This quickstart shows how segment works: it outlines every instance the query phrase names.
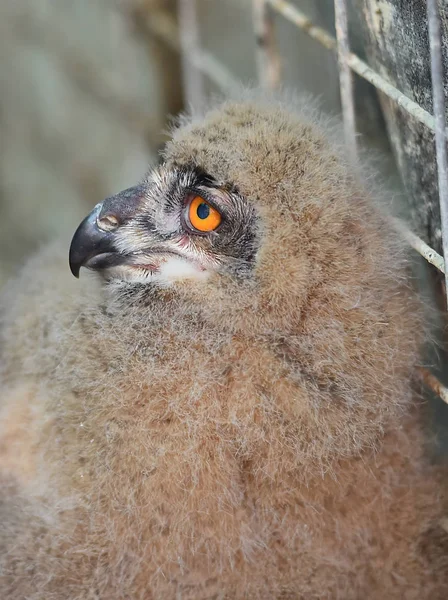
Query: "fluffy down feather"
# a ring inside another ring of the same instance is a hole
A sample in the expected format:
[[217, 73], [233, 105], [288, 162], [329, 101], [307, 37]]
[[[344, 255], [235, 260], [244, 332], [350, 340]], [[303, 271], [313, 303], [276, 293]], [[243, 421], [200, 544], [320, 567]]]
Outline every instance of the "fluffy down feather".
[[249, 94], [213, 107], [206, 115], [185, 118], [166, 147], [161, 170], [192, 163], [224, 183], [231, 183], [257, 212], [260, 243], [252, 275], [245, 280], [218, 273], [202, 280], [183, 280], [166, 287], [103, 279], [90, 272], [78, 282], [71, 278], [66, 263], [66, 245], [52, 245], [30, 260], [3, 300], [0, 426], [2, 599], [8, 600], [167, 599], [342, 599], [446, 599], [448, 592], [448, 536], [439, 524], [444, 509], [438, 472], [424, 457], [419, 406], [413, 400], [411, 380], [424, 337], [423, 307], [408, 281], [406, 253], [385, 212], [358, 169], [348, 164], [316, 113], [286, 100], [267, 100]]

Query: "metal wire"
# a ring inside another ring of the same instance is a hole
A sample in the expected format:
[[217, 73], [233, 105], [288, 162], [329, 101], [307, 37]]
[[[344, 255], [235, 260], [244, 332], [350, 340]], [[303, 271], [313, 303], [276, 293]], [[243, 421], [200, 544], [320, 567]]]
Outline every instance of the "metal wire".
[[[196, 46], [194, 49], [189, 51], [189, 61], [192, 66], [206, 76], [225, 93], [233, 89], [238, 89], [239, 82], [225, 66], [211, 54], [204, 49]], [[149, 34], [157, 38], [174, 50], [183, 53], [184, 51], [178, 38], [178, 27], [174, 19], [168, 13], [160, 12], [148, 14], [145, 20], [144, 25]], [[183, 63], [183, 68], [186, 68], [186, 63]]]
[[195, 56], [200, 51], [199, 32], [196, 10], [196, 0], [178, 0], [178, 11], [179, 21], [182, 25], [179, 29], [180, 38], [183, 81], [183, 87], [185, 95], [186, 104], [191, 106], [196, 110], [200, 111], [202, 109], [205, 97], [203, 75], [202, 70], [196, 66], [192, 61], [192, 56]]
[[423, 367], [417, 367], [417, 373], [423, 382], [437, 395], [448, 405], [448, 389], [427, 369]]
[[266, 0], [252, 0], [254, 29], [257, 46], [257, 68], [258, 80], [262, 88], [271, 89], [276, 89], [280, 83], [281, 73], [281, 64], [280, 59], [274, 39], [274, 31], [273, 14]]
[[[448, 269], [448, 171], [445, 126], [445, 99], [444, 94], [440, 18], [437, 0], [427, 0], [428, 31], [430, 44], [432, 86], [433, 94], [433, 108], [435, 120], [435, 138], [438, 178], [439, 196], [443, 250], [445, 263], [445, 275], [447, 279]], [[448, 284], [446, 288], [448, 293]]]
[[283, 0], [266, 0], [271, 6], [275, 10], [296, 26], [329, 50], [335, 51], [337, 47], [337, 42], [335, 38], [322, 28], [315, 26], [309, 18], [292, 4]]
[[[409, 98], [372, 69], [367, 64], [354, 54], [349, 52], [346, 57], [347, 63], [350, 68], [360, 76], [365, 79], [390, 98], [420, 122], [427, 126], [431, 131], [435, 132], [435, 118], [418, 104]], [[337, 40], [326, 31], [316, 25], [298, 9], [290, 3], [283, 0], [266, 0], [269, 4], [289, 21], [306, 33], [313, 39], [333, 52], [337, 51]]]
[[335, 23], [337, 38], [337, 44], [339, 71], [340, 87], [340, 93], [344, 127], [345, 141], [349, 155], [355, 163], [357, 154], [355, 106], [354, 102], [353, 83], [352, 72], [348, 64], [347, 60], [349, 53], [348, 22], [347, 13], [347, 9], [345, 0], [334, 0], [335, 14]]
[[398, 219], [394, 219], [393, 223], [395, 227], [416, 251], [431, 264], [437, 268], [440, 272], [445, 273], [445, 266], [443, 257], [411, 231]]

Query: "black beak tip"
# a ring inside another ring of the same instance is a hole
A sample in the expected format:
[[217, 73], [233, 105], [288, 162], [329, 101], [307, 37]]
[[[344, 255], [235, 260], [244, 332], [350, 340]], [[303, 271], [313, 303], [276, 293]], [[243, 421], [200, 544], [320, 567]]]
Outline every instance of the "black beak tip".
[[[134, 215], [136, 209], [144, 198], [145, 184], [141, 184], [127, 189], [114, 196], [108, 198], [95, 206], [91, 213], [84, 219], [78, 227], [71, 242], [69, 253], [69, 266], [74, 277], [79, 278], [80, 270], [83, 265], [94, 270], [100, 270], [117, 263], [119, 252], [114, 243], [116, 235], [116, 229]], [[103, 213], [103, 220], [101, 227], [97, 221]], [[102, 260], [91, 260], [107, 254]]]
[[101, 206], [97, 205], [93, 211], [84, 219], [78, 227], [71, 241], [69, 252], [69, 264], [70, 270], [74, 277], [79, 278], [80, 270], [92, 255], [95, 255], [97, 247], [102, 240], [104, 233], [99, 231], [96, 225], [96, 219]]
[[80, 266], [78, 265], [76, 265], [70, 261], [69, 262], [70, 270], [72, 274], [75, 278], [79, 279], [80, 270]]

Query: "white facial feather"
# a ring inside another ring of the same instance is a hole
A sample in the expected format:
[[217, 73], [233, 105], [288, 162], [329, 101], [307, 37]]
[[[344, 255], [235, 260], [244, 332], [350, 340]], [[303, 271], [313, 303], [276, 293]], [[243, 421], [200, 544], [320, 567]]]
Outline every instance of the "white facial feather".
[[165, 259], [159, 263], [156, 271], [151, 271], [144, 267], [140, 268], [137, 266], [130, 268], [126, 266], [117, 266], [109, 269], [109, 273], [112, 277], [131, 282], [147, 284], [154, 283], [161, 287], [169, 287], [177, 281], [188, 279], [192, 279], [198, 281], [205, 281], [209, 276], [211, 271], [202, 269], [200, 266], [180, 257], [173, 256]]
[[165, 284], [170, 285], [178, 280], [186, 279], [205, 280], [209, 275], [209, 271], [202, 270], [194, 264], [181, 258], [171, 257], [161, 264], [159, 271], [155, 276], [155, 278], [161, 285]]

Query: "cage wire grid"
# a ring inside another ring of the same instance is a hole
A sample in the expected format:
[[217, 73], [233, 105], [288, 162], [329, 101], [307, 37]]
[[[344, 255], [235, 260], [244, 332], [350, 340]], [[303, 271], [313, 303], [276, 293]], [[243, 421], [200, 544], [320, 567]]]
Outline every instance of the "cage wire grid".
[[[396, 88], [350, 50], [348, 31], [347, 0], [334, 0], [336, 38], [324, 29], [316, 25], [298, 8], [286, 0], [252, 0], [253, 26], [257, 44], [257, 74], [260, 85], [267, 89], [275, 89], [280, 83], [280, 56], [275, 43], [274, 15], [277, 13], [329, 50], [337, 54], [339, 71], [340, 93], [345, 141], [350, 158], [355, 159], [357, 152], [356, 115], [353, 88], [353, 73], [366, 80], [435, 134], [435, 141], [442, 237], [443, 257], [405, 226], [401, 221], [394, 219], [394, 224], [414, 249], [445, 276], [445, 290], [448, 295], [448, 161], [446, 145], [445, 103], [444, 92], [440, 16], [437, 0], [427, 0], [428, 36], [429, 34], [433, 101], [433, 115]], [[203, 107], [205, 98], [204, 76], [209, 77], [222, 91], [229, 91], [238, 86], [238, 80], [217, 58], [201, 47], [197, 13], [196, 0], [178, 0], [178, 26], [180, 43], [173, 42], [172, 27], [167, 23], [148, 25], [153, 33], [181, 52], [183, 81], [186, 103], [199, 109]], [[424, 383], [448, 405], [448, 389], [426, 367], [417, 367], [418, 374]]]

